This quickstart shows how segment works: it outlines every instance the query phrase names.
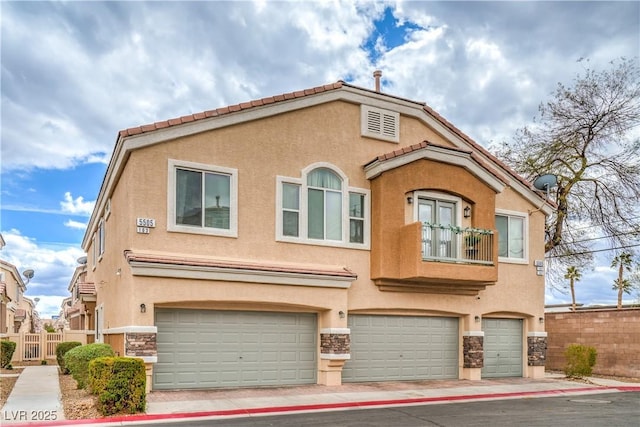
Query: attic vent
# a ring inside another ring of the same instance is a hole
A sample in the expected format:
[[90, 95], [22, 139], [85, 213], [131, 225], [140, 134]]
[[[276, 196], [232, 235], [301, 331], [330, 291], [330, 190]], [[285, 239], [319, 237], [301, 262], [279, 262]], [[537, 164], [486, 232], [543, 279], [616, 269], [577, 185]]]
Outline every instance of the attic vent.
[[364, 105], [361, 105], [361, 133], [363, 136], [395, 142], [399, 142], [399, 113]]

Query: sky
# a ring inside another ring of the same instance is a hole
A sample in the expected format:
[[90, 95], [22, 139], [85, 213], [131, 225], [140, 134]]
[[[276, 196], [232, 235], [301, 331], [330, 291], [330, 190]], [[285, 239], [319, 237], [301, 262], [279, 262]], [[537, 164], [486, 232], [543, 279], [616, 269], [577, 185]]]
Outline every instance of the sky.
[[[31, 267], [35, 272], [25, 295], [40, 298], [37, 308], [43, 318], [58, 314], [79, 257], [84, 255], [80, 245], [119, 130], [260, 98], [343, 80], [359, 86], [373, 88], [373, 70], [382, 70], [382, 92], [426, 103], [484, 147], [511, 139], [517, 130], [533, 122], [539, 104], [549, 99], [558, 82], [569, 84], [588, 67], [598, 70], [608, 69], [612, 59], [640, 57], [640, 2], [456, 2], [416, 1], [394, 2], [353, 1], [295, 2], [250, 1], [144, 2], [60, 2], [0, 1], [1, 27], [1, 116], [0, 231], [7, 243], [0, 256], [21, 271]], [[611, 289], [616, 274], [610, 267], [610, 252], [597, 255], [595, 268], [576, 285], [578, 304], [615, 304], [617, 292]], [[569, 303], [570, 295], [547, 290], [547, 304]]]

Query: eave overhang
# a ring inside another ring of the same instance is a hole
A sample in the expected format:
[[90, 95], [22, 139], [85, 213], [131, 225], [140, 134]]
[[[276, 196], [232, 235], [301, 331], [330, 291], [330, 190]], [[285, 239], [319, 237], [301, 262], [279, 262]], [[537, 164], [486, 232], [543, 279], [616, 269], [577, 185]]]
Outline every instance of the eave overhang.
[[244, 261], [214, 258], [206, 258], [184, 257], [171, 255], [135, 253], [131, 251], [125, 251], [125, 258], [129, 265], [134, 276], [140, 276], [236, 282], [339, 288], [348, 289], [352, 282], [357, 279], [357, 275], [344, 267], [311, 266], [305, 265], [288, 265], [269, 263], [252, 263]]
[[457, 166], [462, 167], [487, 185], [497, 193], [502, 192], [506, 185], [507, 180], [496, 171], [492, 170], [487, 166], [476, 159], [472, 151], [465, 150], [449, 147], [440, 146], [424, 141], [424, 142], [381, 156], [364, 166], [365, 175], [367, 179], [371, 180], [386, 172], [419, 160], [424, 159]]

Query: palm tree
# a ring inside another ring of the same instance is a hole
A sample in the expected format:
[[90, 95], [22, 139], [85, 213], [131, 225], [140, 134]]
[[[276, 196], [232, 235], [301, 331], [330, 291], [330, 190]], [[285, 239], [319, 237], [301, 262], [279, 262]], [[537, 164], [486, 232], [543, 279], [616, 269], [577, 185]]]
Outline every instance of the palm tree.
[[564, 277], [570, 281], [570, 286], [572, 301], [572, 311], [576, 312], [576, 301], [575, 294], [574, 283], [581, 279], [581, 273], [578, 268], [574, 266], [567, 267], [567, 271]]
[[624, 271], [632, 272], [632, 260], [631, 253], [627, 252], [624, 252], [614, 257], [611, 266], [613, 268], [618, 267], [618, 278], [614, 282], [613, 289], [618, 291], [617, 309], [621, 309], [622, 305], [622, 299], [623, 293], [631, 294], [632, 284], [628, 279], [623, 279]]

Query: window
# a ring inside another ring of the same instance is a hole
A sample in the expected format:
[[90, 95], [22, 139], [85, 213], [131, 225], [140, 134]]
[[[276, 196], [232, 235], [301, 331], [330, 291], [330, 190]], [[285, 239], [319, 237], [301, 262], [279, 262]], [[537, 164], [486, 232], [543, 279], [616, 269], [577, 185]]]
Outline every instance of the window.
[[496, 228], [498, 232], [498, 256], [504, 260], [526, 260], [526, 230], [527, 226], [526, 215], [518, 213], [500, 213], [495, 216]]
[[428, 258], [458, 258], [458, 237], [453, 228], [459, 226], [461, 222], [459, 206], [461, 202], [459, 198], [453, 197], [445, 194], [427, 193], [423, 193], [417, 192], [417, 219], [424, 224], [422, 233], [423, 257]]
[[300, 204], [299, 185], [297, 185], [286, 183], [282, 183], [282, 205], [283, 235], [297, 237], [299, 236], [300, 212]]
[[104, 219], [101, 219], [99, 224], [98, 231], [98, 251], [99, 259], [101, 258], [104, 253], [105, 249], [105, 226]]
[[342, 240], [342, 179], [329, 169], [321, 168], [314, 170], [307, 175], [308, 207], [308, 238], [313, 239], [338, 240]]
[[277, 240], [302, 243], [363, 248], [368, 248], [369, 191], [364, 189], [350, 188], [346, 176], [329, 164], [315, 164], [302, 171], [302, 179], [277, 177]]
[[95, 269], [97, 265], [98, 257], [98, 249], [96, 243], [96, 235], [95, 232], [92, 238], [92, 268]]
[[188, 162], [169, 161], [169, 215], [168, 222], [170, 231], [175, 231], [217, 235], [233, 237], [237, 237], [237, 170], [233, 169], [199, 164]]

